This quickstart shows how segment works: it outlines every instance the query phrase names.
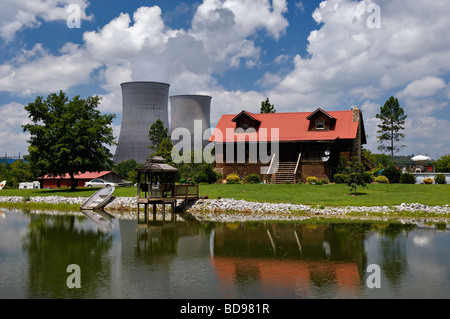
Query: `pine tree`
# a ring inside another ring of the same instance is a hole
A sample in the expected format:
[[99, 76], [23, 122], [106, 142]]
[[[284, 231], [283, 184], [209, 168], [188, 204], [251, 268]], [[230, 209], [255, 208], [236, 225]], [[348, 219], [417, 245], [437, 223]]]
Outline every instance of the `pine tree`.
[[276, 111], [273, 104], [270, 104], [269, 99], [268, 97], [265, 101], [261, 102], [261, 106], [260, 113], [275, 113]]
[[397, 152], [406, 145], [395, 145], [395, 142], [399, 142], [401, 140], [405, 138], [404, 134], [400, 132], [405, 129], [403, 126], [407, 117], [404, 113], [403, 107], [402, 109], [399, 104], [398, 99], [391, 96], [381, 108], [380, 106], [380, 113], [375, 116], [382, 121], [378, 126], [379, 130], [376, 132], [381, 134], [377, 137], [380, 144], [377, 148], [382, 151], [389, 151], [393, 160], [394, 154]]

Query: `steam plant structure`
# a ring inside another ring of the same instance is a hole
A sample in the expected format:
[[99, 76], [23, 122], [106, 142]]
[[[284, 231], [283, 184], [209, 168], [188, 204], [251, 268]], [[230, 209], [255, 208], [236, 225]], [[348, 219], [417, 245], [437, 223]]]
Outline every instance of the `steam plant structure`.
[[135, 160], [139, 163], [145, 163], [148, 157], [152, 154], [152, 150], [148, 147], [150, 144], [148, 133], [151, 126], [159, 118], [167, 129], [169, 127], [168, 116], [169, 84], [157, 82], [147, 82], [139, 81], [137, 82], [126, 82], [121, 84], [122, 91], [123, 107], [121, 128], [117, 146], [114, 157], [114, 164], [131, 159]]
[[[203, 138], [204, 131], [210, 128], [210, 117], [211, 97], [204, 95], [175, 95], [170, 97], [171, 115], [171, 126], [172, 132], [178, 128], [185, 128], [190, 132], [191, 138], [191, 150], [204, 146], [208, 143], [209, 136], [207, 136], [205, 141]], [[172, 142], [176, 145], [179, 141], [176, 136], [172, 136]], [[201, 127], [194, 128], [195, 121], [200, 121], [197, 123], [201, 123]], [[198, 145], [196, 146], [194, 136], [197, 140]]]

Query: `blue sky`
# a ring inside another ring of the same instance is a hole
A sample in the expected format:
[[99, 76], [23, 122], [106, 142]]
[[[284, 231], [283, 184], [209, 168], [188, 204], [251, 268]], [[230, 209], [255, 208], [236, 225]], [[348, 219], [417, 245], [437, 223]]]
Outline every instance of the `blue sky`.
[[[152, 1], [148, 0], [106, 1], [66, 0], [3, 0], [0, 15], [0, 156], [27, 154], [27, 136], [20, 127], [28, 121], [24, 106], [37, 97], [64, 90], [69, 96], [102, 95], [101, 112], [117, 114], [114, 126], [115, 136], [119, 135], [122, 107], [120, 83], [128, 81], [155, 81], [171, 83], [170, 94], [207, 94], [212, 96], [211, 119], [213, 127], [222, 114], [239, 113], [242, 109], [258, 113], [261, 101], [268, 97], [279, 112], [312, 111], [319, 107], [328, 110], [347, 110], [355, 106], [363, 110], [369, 150], [377, 152], [377, 120], [375, 116], [382, 104], [391, 96], [397, 97], [408, 116], [401, 155], [425, 154], [435, 159], [450, 152], [449, 139], [450, 109], [448, 102], [450, 95], [450, 21], [445, 14], [450, 11], [450, 2], [443, 0], [428, 2], [420, 0], [330, 0], [326, 1], [244, 0]], [[68, 5], [76, 5], [80, 13], [80, 28], [69, 28], [67, 22], [73, 11], [67, 12]]]

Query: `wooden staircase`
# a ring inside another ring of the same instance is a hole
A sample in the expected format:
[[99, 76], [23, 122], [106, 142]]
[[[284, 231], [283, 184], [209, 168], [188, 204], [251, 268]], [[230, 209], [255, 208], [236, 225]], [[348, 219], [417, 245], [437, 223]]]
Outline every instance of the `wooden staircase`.
[[361, 161], [366, 167], [366, 168], [370, 170], [375, 168], [376, 166], [376, 164], [369, 160], [369, 159], [362, 155], [361, 157]]
[[287, 182], [294, 184], [296, 182], [295, 177], [295, 171], [297, 163], [295, 162], [280, 162], [278, 167], [278, 171], [274, 174], [272, 174], [270, 181], [271, 184], [283, 184]]

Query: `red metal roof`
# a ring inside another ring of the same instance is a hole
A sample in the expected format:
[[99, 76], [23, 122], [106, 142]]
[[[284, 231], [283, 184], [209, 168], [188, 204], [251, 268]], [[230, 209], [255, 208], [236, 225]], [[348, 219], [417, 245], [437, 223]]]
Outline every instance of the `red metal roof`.
[[318, 110], [311, 112], [273, 113], [256, 113], [244, 112], [260, 122], [257, 132], [251, 133], [245, 132], [245, 134], [239, 133], [233, 133], [236, 128], [236, 124], [233, 120], [238, 116], [235, 114], [222, 116], [214, 130], [211, 136], [210, 141], [222, 143], [240, 141], [245, 138], [245, 141], [266, 141], [271, 142], [277, 132], [270, 130], [274, 128], [279, 130], [279, 136], [278, 141], [330, 141], [338, 139], [356, 139], [359, 122], [353, 122], [353, 111], [333, 111], [323, 112], [336, 120], [335, 125], [333, 130], [315, 131], [309, 131], [310, 120], [307, 118]]
[[[90, 179], [101, 178], [101, 177], [110, 173], [112, 172], [110, 171], [103, 171], [101, 172], [87, 172], [80, 174], [75, 174], [75, 179]], [[40, 177], [40, 179], [70, 179], [70, 178], [69, 174], [66, 174], [59, 177], [52, 177], [49, 175], [45, 175], [44, 177]]]

